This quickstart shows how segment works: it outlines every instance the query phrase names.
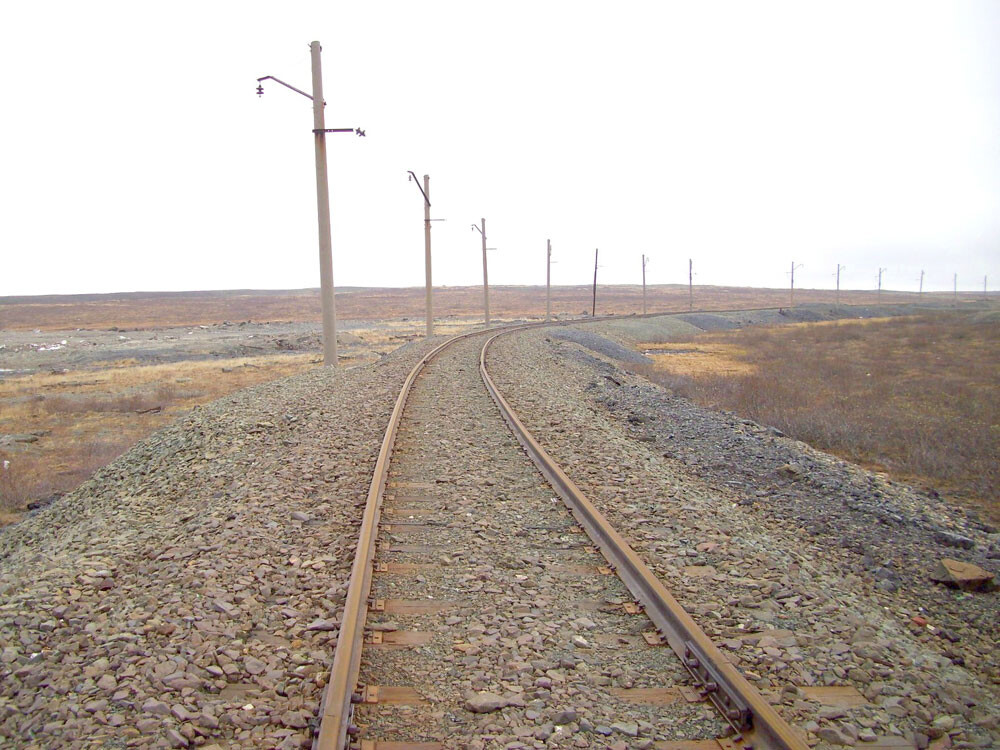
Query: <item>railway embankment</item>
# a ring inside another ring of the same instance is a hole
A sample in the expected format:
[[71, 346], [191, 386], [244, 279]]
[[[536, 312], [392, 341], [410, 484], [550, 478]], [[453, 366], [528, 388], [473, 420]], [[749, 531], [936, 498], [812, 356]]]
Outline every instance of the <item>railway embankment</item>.
[[[997, 530], [937, 499], [781, 436], [768, 428], [699, 407], [629, 372], [629, 364], [614, 358], [624, 342], [667, 340], [688, 325], [682, 318], [599, 322], [581, 326], [579, 332], [526, 331], [498, 340], [490, 364], [497, 384], [536, 437], [637, 549], [701, 625], [792, 723], [833, 744], [855, 744], [878, 735], [896, 736], [917, 748], [948, 735], [955, 745], [989, 747], [1000, 741], [995, 636], [1000, 604], [997, 593], [955, 589], [934, 581], [941, 558], [957, 558], [996, 572]], [[852, 707], [818, 709], [807, 696], [812, 686], [851, 686], [864, 697]]]
[[296, 748], [308, 743], [336, 637], [336, 614], [344, 594], [373, 463], [398, 389], [427, 344], [410, 345], [372, 365], [341, 371], [322, 369], [247, 389], [200, 408], [133, 447], [73, 492], [0, 532], [0, 745], [11, 747], [190, 746], [232, 741], [233, 746]]

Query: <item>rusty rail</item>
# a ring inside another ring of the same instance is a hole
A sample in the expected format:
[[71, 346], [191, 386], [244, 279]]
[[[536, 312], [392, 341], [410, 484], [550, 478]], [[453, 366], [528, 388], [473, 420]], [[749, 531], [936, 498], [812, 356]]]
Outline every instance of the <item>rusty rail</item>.
[[[708, 697], [723, 713], [738, 737], [746, 740], [744, 748], [760, 741], [760, 749], [809, 750], [748, 682], [735, 670], [626, 543], [573, 484], [524, 427], [491, 381], [485, 365], [487, 347], [500, 335], [535, 327], [575, 325], [617, 319], [644, 318], [692, 314], [688, 310], [625, 316], [615, 315], [509, 325], [486, 341], [480, 355], [481, 374], [489, 392], [522, 445], [627, 584]], [[372, 563], [384, 489], [398, 425], [412, 385], [427, 364], [455, 342], [490, 331], [475, 330], [449, 338], [422, 358], [408, 375], [397, 399], [378, 454], [366, 503], [331, 672], [320, 707], [320, 725], [312, 750], [343, 750], [356, 729], [351, 723], [353, 704], [362, 698], [356, 692], [372, 576]], [[779, 307], [694, 311], [716, 313], [760, 311]]]
[[484, 345], [480, 354], [480, 373], [489, 392], [515, 436], [533, 461], [598, 547], [686, 667], [705, 698], [711, 701], [733, 730], [732, 747], [774, 750], [808, 750], [808, 746], [725, 657], [628, 544], [533, 437], [501, 394], [490, 376], [486, 366], [487, 353], [492, 342], [512, 330], [494, 334]]
[[351, 574], [330, 677], [325, 690], [320, 712], [320, 727], [313, 744], [313, 750], [342, 750], [347, 746], [347, 736], [357, 730], [351, 723], [353, 703], [359, 700], [354, 691], [359, 675], [365, 624], [372, 578], [372, 564], [384, 490], [387, 482], [389, 464], [400, 419], [413, 383], [427, 364], [455, 341], [484, 332], [473, 331], [450, 338], [425, 355], [410, 372], [395, 402], [376, 462], [368, 494]]

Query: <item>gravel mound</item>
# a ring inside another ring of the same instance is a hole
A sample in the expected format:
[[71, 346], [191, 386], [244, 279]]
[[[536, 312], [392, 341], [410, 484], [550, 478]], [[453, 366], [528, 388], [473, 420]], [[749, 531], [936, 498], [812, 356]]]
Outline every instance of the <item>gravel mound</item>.
[[706, 313], [693, 313], [676, 316], [681, 320], [703, 331], [714, 331], [735, 329], [740, 327], [741, 323], [726, 315]]
[[371, 366], [339, 371], [322, 369], [241, 391], [192, 412], [138, 444], [71, 493], [0, 534], [0, 745], [16, 747], [186, 747], [190, 745], [293, 748], [307, 746], [333, 649], [370, 474], [395, 396], [410, 368], [429, 346], [425, 342], [407, 347]]
[[616, 341], [627, 342], [632, 345], [643, 343], [664, 343], [676, 340], [685, 336], [695, 335], [701, 332], [700, 328], [682, 320], [678, 316], [663, 316], [596, 323], [590, 326], [590, 330], [601, 332]]
[[553, 329], [548, 333], [554, 338], [562, 340], [571, 341], [612, 359], [632, 364], [645, 363], [652, 363], [650, 359], [592, 331], [571, 327]]

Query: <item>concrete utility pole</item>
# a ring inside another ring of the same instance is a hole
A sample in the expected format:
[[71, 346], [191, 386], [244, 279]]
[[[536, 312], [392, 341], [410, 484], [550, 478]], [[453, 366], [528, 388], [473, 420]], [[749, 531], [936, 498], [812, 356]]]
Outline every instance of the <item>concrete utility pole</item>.
[[425, 199], [424, 215], [425, 255], [426, 312], [426, 336], [430, 338], [433, 334], [432, 278], [431, 257], [431, 230], [429, 188], [429, 175], [423, 175], [424, 185], [423, 191]]
[[551, 320], [551, 296], [550, 281], [551, 277], [550, 273], [551, 267], [551, 241], [547, 239], [547, 258], [546, 281], [546, 321]]
[[482, 254], [484, 286], [484, 311], [485, 325], [490, 326], [489, 297], [488, 275], [487, 262], [487, 243], [485, 229], [485, 218], [481, 218], [482, 227], [475, 225], [471, 225], [473, 230], [478, 230], [482, 237]]
[[880, 267], [878, 271], [878, 284], [877, 305], [881, 306], [882, 277], [884, 272], [888, 269]]
[[594, 271], [593, 292], [592, 313], [592, 317], [596, 317], [596, 296], [597, 280], [598, 258], [598, 249], [595, 249], [595, 264]]
[[325, 125], [320, 42], [314, 40], [310, 45], [313, 95], [309, 94], [271, 75], [258, 78], [257, 95], [262, 96], [264, 92], [262, 84], [263, 80], [272, 80], [310, 99], [313, 104], [313, 108], [318, 221], [324, 360], [325, 366], [336, 366], [338, 361], [336, 335], [336, 320], [333, 273], [328, 180], [325, 134], [333, 132], [352, 132], [363, 138], [365, 131], [359, 128], [340, 128], [326, 129]]
[[836, 304], [839, 305], [840, 303], [840, 274], [842, 270], [846, 270], [846, 267], [842, 266], [838, 263], [837, 267], [836, 278]]
[[332, 251], [327, 164], [325, 137], [325, 120], [324, 113], [325, 101], [323, 97], [321, 57], [321, 44], [317, 41], [310, 43], [312, 71], [314, 129], [319, 239], [320, 252], [321, 293], [324, 339], [324, 365], [336, 365], [338, 361], [336, 335], [336, 318], [332, 258]]
[[689, 258], [689, 311], [693, 311], [693, 260]]
[[647, 315], [646, 292], [646, 270], [647, 258], [643, 253], [642, 258], [642, 314]]
[[431, 205], [429, 198], [429, 175], [423, 175], [423, 188], [413, 171], [408, 171], [410, 181], [415, 182], [424, 199], [424, 224], [425, 246], [425, 272], [426, 294], [426, 336], [430, 338], [433, 334], [432, 283], [431, 254], [431, 237], [430, 233], [431, 227], [430, 211]]
[[920, 274], [919, 285], [918, 295], [918, 299], [922, 299], [922, 295], [924, 278], [925, 273], [923, 269], [922, 269]]
[[792, 261], [791, 265], [790, 280], [791, 278], [790, 287], [790, 307], [794, 306], [794, 273], [797, 268], [801, 268], [802, 264], [796, 265], [794, 261]]

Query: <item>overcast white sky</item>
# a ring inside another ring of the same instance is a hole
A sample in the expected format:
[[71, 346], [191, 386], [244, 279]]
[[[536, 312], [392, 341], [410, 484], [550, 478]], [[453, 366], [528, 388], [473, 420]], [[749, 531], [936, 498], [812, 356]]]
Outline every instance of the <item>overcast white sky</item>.
[[0, 19], [0, 294], [19, 294], [319, 286], [311, 103], [270, 81], [258, 100], [255, 78], [269, 74], [311, 91], [309, 41], [322, 41], [328, 127], [365, 127], [368, 137], [329, 136], [335, 279], [338, 285], [414, 286], [423, 284], [422, 198], [405, 173], [430, 174], [434, 224], [434, 283], [481, 284], [480, 239], [469, 225], [486, 216], [492, 284], [544, 284], [545, 240], [553, 242], [553, 283], [589, 283], [595, 246], [601, 248], [600, 282], [638, 283], [641, 253], [650, 255], [649, 283], [686, 282], [688, 257], [694, 258], [697, 283], [784, 287], [790, 262], [802, 263], [795, 286], [832, 287], [836, 263], [845, 263], [844, 288], [872, 288], [880, 265], [888, 288], [914, 290], [922, 267], [928, 289], [950, 289], [956, 271], [961, 289], [1000, 285], [1000, 1], [747, 2], [399, 2], [62, 1], [5, 3]]

